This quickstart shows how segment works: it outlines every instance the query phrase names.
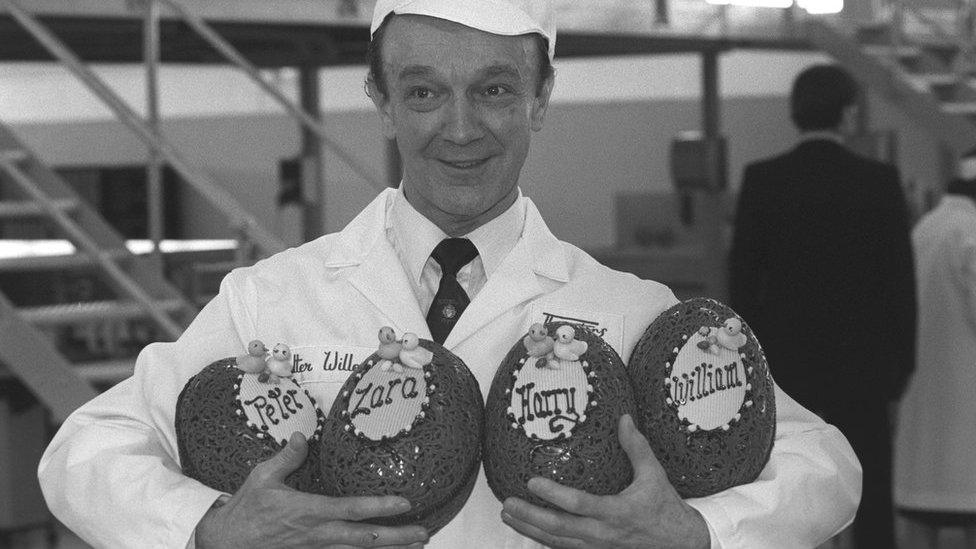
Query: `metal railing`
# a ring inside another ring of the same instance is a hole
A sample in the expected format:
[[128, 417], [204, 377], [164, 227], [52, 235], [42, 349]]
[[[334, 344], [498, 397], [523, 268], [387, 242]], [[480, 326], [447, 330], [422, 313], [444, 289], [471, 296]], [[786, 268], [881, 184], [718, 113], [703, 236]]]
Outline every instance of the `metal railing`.
[[[251, 249], [248, 239], [261, 254], [268, 255], [284, 249], [284, 244], [268, 231], [213, 179], [191, 168], [174, 146], [159, 133], [157, 128], [155, 66], [158, 61], [158, 33], [159, 6], [167, 7], [228, 61], [239, 69], [282, 108], [285, 113], [313, 134], [360, 177], [377, 190], [385, 189], [388, 185], [329, 135], [322, 123], [293, 102], [275, 85], [266, 80], [256, 67], [200, 17], [175, 0], [139, 0], [147, 6], [145, 31], [147, 78], [148, 120], [144, 120], [35, 17], [16, 0], [0, 0], [15, 19], [111, 110], [150, 150], [150, 183], [159, 178], [158, 172], [162, 161], [166, 162], [190, 185], [223, 213], [242, 240], [240, 250]], [[162, 237], [160, 184], [150, 184], [150, 200], [149, 216], [150, 238], [157, 244]]]
[[927, 7], [922, 3], [905, 0], [892, 0], [882, 7], [889, 12], [888, 20], [892, 45], [899, 46], [912, 39], [930, 39], [942, 42], [957, 49], [952, 68], [957, 78], [961, 80], [970, 77], [976, 64], [976, 39], [974, 35], [976, 11], [976, 0], [956, 0], [952, 6], [942, 6], [938, 8]]
[[182, 179], [226, 216], [237, 233], [255, 243], [263, 253], [270, 255], [285, 248], [284, 244], [275, 236], [262, 227], [253, 216], [240, 205], [237, 200], [210, 177], [193, 169], [172, 144], [150, 126], [120, 97], [75, 55], [64, 43], [15, 0], [0, 0], [14, 18], [50, 53], [57, 59], [94, 94], [151, 150], [159, 154]]
[[122, 270], [108, 251], [101, 248], [70, 216], [60, 209], [54, 200], [39, 189], [35, 183], [18, 168], [17, 161], [9, 158], [0, 158], [0, 166], [22, 190], [26, 194], [45, 211], [48, 217], [57, 223], [73, 243], [81, 248], [110, 278], [121, 291], [139, 304], [142, 308], [171, 339], [175, 340], [181, 335], [183, 328], [177, 324], [155, 304], [152, 298], [127, 274]]
[[335, 154], [361, 177], [378, 190], [384, 190], [387, 185], [347, 151], [327, 133], [323, 125], [312, 116], [296, 105], [276, 86], [265, 79], [256, 67], [200, 17], [188, 10], [176, 0], [142, 0], [148, 2], [158, 2], [167, 6], [183, 19], [197, 34], [203, 38], [226, 59], [241, 70], [262, 90], [277, 102], [289, 116], [317, 135]]

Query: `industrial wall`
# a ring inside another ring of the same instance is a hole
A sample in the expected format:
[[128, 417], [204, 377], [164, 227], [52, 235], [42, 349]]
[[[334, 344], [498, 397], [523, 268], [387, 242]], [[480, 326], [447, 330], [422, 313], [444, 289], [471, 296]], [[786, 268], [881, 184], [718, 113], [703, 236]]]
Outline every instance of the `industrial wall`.
[[[536, 135], [522, 177], [522, 190], [536, 201], [556, 235], [587, 249], [614, 245], [614, 194], [621, 192], [667, 192], [671, 187], [667, 156], [671, 139], [681, 131], [701, 128], [696, 57], [676, 56], [630, 63], [624, 58], [600, 64], [557, 63], [557, 91], [543, 131]], [[163, 130], [192, 163], [216, 178], [265, 224], [291, 242], [297, 233], [294, 212], [277, 208], [278, 162], [299, 152], [298, 125], [264, 104], [234, 112], [217, 98], [210, 98], [209, 112], [180, 112], [181, 100], [170, 89], [169, 112]], [[721, 126], [729, 142], [729, 177], [733, 193], [745, 163], [790, 148], [797, 136], [788, 119], [787, 88], [795, 73], [811, 62], [824, 60], [817, 55], [765, 56], [760, 54], [723, 60]], [[145, 149], [118, 123], [101, 116], [66, 118], [62, 120], [14, 121], [15, 130], [53, 166], [131, 165], [144, 162]], [[377, 117], [356, 87], [362, 76], [356, 72], [323, 82], [324, 101], [341, 101], [326, 108], [325, 120], [333, 136], [383, 180], [386, 152]], [[899, 162], [906, 182], [918, 190], [939, 185], [938, 151], [928, 137], [882, 101], [870, 101], [871, 127], [880, 130], [895, 130]], [[326, 155], [327, 205], [324, 213], [329, 230], [341, 229], [377, 192], [333, 155]], [[228, 234], [222, 220], [188, 192], [182, 196], [186, 237], [222, 237]], [[240, 103], [255, 103], [246, 93], [235, 88]], [[340, 103], [351, 91], [356, 94], [351, 103]]]

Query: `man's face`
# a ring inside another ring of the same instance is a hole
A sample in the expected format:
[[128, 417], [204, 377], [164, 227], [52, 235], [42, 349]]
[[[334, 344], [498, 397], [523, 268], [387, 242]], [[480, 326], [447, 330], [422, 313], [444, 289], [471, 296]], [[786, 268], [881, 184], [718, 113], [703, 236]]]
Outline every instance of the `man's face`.
[[536, 96], [537, 53], [531, 36], [498, 36], [444, 20], [421, 16], [395, 16], [388, 24], [382, 47], [383, 70], [389, 94], [371, 93], [382, 118], [386, 135], [396, 138], [404, 169], [404, 192], [410, 203], [449, 235], [463, 235], [502, 213], [517, 197], [517, 181], [529, 148], [531, 131], [541, 130], [552, 84], [548, 81], [542, 94]]

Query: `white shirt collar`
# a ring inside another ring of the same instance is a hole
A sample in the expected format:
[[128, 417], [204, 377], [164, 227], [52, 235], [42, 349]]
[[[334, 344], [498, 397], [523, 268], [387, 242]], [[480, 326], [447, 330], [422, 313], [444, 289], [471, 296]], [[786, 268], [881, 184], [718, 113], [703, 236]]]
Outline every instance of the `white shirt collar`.
[[844, 138], [840, 133], [828, 130], [812, 130], [810, 131], [802, 132], [799, 137], [799, 143], [805, 143], [811, 141], [822, 140], [831, 141], [840, 145], [844, 145]]
[[[413, 283], [419, 283], [426, 263], [435, 246], [448, 235], [418, 211], [407, 201], [401, 185], [395, 194], [391, 210], [387, 218], [387, 234]], [[488, 279], [494, 271], [513, 248], [521, 236], [524, 225], [526, 202], [520, 190], [517, 199], [505, 212], [462, 237], [470, 239], [477, 249], [484, 268], [485, 275]]]

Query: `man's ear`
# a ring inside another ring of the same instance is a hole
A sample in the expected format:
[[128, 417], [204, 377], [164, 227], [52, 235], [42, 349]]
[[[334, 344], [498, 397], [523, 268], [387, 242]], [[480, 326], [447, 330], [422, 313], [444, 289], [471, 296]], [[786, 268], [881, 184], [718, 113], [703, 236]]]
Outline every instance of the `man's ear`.
[[364, 84], [367, 95], [372, 101], [381, 119], [384, 136], [390, 139], [395, 138], [395, 127], [393, 122], [392, 107], [387, 95], [381, 92], [372, 75], [368, 75]]
[[544, 118], [549, 106], [551, 94], [553, 89], [555, 75], [550, 75], [545, 81], [540, 92], [533, 100], [530, 114], [531, 122], [531, 129], [534, 131], [540, 131], [543, 127]]

